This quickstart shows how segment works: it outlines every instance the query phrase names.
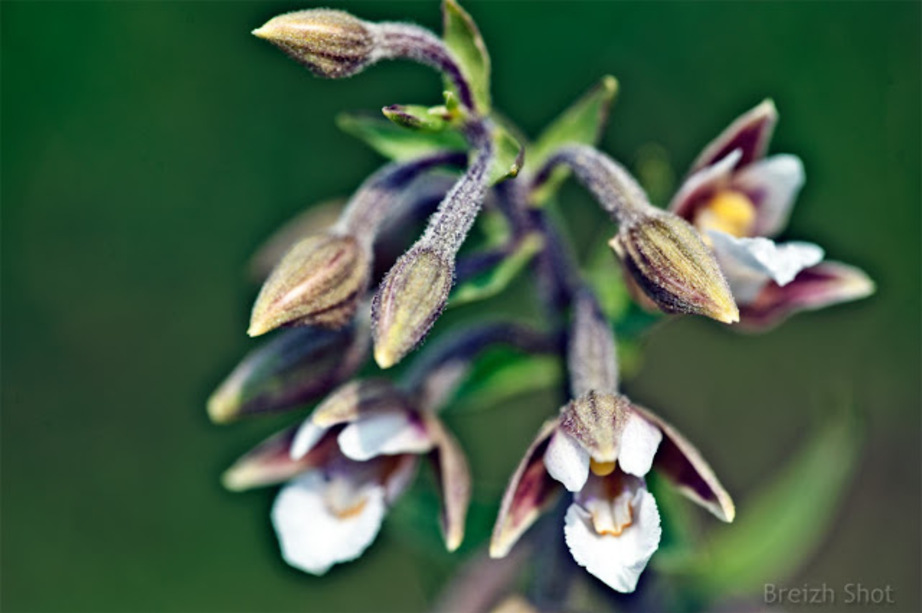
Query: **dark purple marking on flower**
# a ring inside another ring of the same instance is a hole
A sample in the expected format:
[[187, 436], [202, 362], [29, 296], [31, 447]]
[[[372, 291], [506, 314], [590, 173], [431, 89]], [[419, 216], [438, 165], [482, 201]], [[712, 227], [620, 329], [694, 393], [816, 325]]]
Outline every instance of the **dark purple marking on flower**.
[[558, 420], [551, 420], [545, 424], [521, 461], [505, 492], [490, 543], [490, 556], [495, 558], [505, 556], [524, 532], [531, 526], [541, 513], [551, 505], [563, 489], [562, 485], [548, 474], [543, 459], [551, 437], [556, 429]]
[[854, 300], [870, 295], [875, 289], [874, 283], [863, 271], [845, 264], [829, 261], [803, 270], [788, 284], [781, 286], [772, 281], [768, 282], [753, 302], [740, 305], [740, 324], [743, 329], [754, 331], [761, 331], [779, 324], [788, 317], [799, 311], [819, 309], [833, 304]]
[[704, 507], [721, 520], [731, 522], [735, 516], [735, 508], [732, 500], [717, 478], [712, 469], [693, 445], [671, 425], [655, 414], [635, 404], [633, 408], [662, 431], [663, 437], [653, 461], [653, 468], [673, 483], [684, 495]]
[[291, 446], [296, 434], [300, 428], [299, 424], [271, 436], [238, 459], [224, 474], [222, 478], [225, 487], [236, 492], [256, 487], [272, 485], [286, 481], [308, 470], [322, 466], [340, 452], [336, 440], [342, 428], [337, 427], [329, 429], [309, 452], [296, 460], [292, 459], [290, 453]]
[[720, 160], [738, 148], [742, 154], [733, 169], [738, 170], [747, 166], [764, 156], [777, 121], [777, 112], [771, 100], [767, 100], [737, 119], [703, 150], [689, 171], [689, 175]]

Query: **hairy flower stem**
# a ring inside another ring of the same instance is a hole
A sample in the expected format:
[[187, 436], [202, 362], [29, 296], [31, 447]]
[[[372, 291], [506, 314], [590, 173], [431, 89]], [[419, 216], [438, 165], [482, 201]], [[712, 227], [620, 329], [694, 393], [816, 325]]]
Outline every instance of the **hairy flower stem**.
[[567, 361], [573, 398], [577, 398], [592, 391], [599, 392], [616, 393], [618, 388], [618, 373], [615, 338], [610, 325], [603, 313], [594, 294], [588, 288], [582, 287], [573, 298]]
[[443, 73], [454, 85], [458, 92], [460, 101], [471, 114], [477, 115], [470, 85], [463, 75], [457, 62], [441, 40], [428, 30], [411, 24], [390, 22], [370, 24], [373, 33], [378, 39], [376, 49], [381, 59], [406, 58], [429, 66]]
[[451, 151], [437, 153], [404, 163], [393, 163], [386, 165], [366, 180], [349, 202], [333, 229], [337, 233], [355, 236], [362, 242], [364, 247], [369, 248], [377, 236], [388, 215], [393, 213], [392, 205], [402, 191], [412, 182], [426, 171], [439, 166], [463, 167], [467, 161], [467, 157], [464, 153]]
[[622, 166], [603, 153], [588, 145], [567, 145], [557, 150], [548, 160], [534, 178], [532, 189], [540, 185], [549, 178], [554, 168], [561, 164], [569, 166], [607, 213], [620, 224], [628, 224], [655, 210], [649, 202], [642, 188]]
[[468, 125], [468, 139], [476, 150], [476, 156], [466, 172], [450, 190], [431, 219], [424, 234], [416, 245], [433, 249], [448, 260], [453, 261], [481, 209], [487, 186], [487, 174], [495, 153], [490, 136], [490, 126], [488, 122], [475, 121]]
[[462, 381], [473, 361], [480, 353], [498, 345], [504, 345], [529, 354], [556, 353], [562, 350], [563, 340], [562, 336], [543, 333], [526, 326], [509, 322], [492, 322], [462, 329], [440, 339], [438, 343], [417, 360], [403, 379], [403, 387], [413, 395], [421, 399], [421, 405], [434, 408], [440, 407]]

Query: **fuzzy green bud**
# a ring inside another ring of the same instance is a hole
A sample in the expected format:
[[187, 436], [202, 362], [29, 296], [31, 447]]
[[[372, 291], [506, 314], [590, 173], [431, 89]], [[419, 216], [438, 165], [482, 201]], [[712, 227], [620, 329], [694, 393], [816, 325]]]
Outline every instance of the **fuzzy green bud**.
[[453, 265], [434, 249], [417, 246], [402, 256], [387, 275], [374, 298], [372, 309], [375, 360], [381, 368], [388, 368], [397, 363], [423, 339], [444, 308], [453, 280]]
[[313, 9], [284, 14], [273, 18], [260, 28], [253, 31], [254, 35], [272, 43], [318, 76], [328, 78], [342, 78], [358, 73], [377, 59], [375, 52], [376, 42], [372, 31], [365, 22], [344, 11], [325, 9]]
[[619, 232], [609, 243], [641, 290], [664, 312], [703, 315], [725, 323], [739, 322], [739, 312], [727, 283], [713, 255], [692, 226], [677, 216], [650, 208], [622, 226]]
[[253, 308], [248, 335], [257, 336], [284, 325], [318, 325], [330, 327], [341, 327], [351, 318], [368, 283], [370, 275], [370, 256], [355, 237], [330, 234], [308, 237], [295, 244], [279, 263], [263, 286]]

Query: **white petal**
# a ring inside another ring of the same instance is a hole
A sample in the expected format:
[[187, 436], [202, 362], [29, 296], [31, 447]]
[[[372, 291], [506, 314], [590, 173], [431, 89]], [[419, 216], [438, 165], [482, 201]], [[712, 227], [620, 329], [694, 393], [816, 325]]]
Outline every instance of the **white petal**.
[[640, 576], [650, 558], [658, 547], [661, 535], [660, 518], [654, 499], [644, 488], [637, 492], [633, 502], [634, 522], [618, 536], [607, 534], [598, 534], [595, 530], [589, 513], [577, 503], [571, 504], [566, 514], [564, 531], [567, 544], [574, 559], [578, 564], [612, 588], [620, 592], [633, 592]]
[[368, 487], [363, 493], [364, 499], [358, 511], [344, 516], [337, 516], [329, 509], [325, 499], [325, 492], [329, 484], [320, 472], [311, 472], [291, 482], [279, 492], [272, 509], [271, 518], [278, 537], [283, 557], [291, 566], [316, 575], [322, 575], [334, 564], [354, 559], [360, 556], [371, 543], [379, 531], [385, 513], [384, 488], [378, 485]]
[[359, 419], [346, 427], [338, 436], [339, 446], [344, 455], [356, 461], [365, 461], [379, 455], [394, 455], [402, 453], [422, 453], [432, 449], [433, 443], [421, 423], [414, 423], [406, 413], [386, 413]]
[[631, 413], [628, 419], [622, 434], [618, 458], [618, 464], [624, 472], [638, 476], [643, 477], [651, 468], [655, 454], [662, 439], [662, 434], [659, 429], [638, 415]]
[[579, 491], [585, 484], [589, 473], [590, 455], [574, 438], [558, 430], [553, 436], [544, 455], [544, 461], [547, 471], [553, 478], [561, 483], [571, 492]]
[[813, 243], [793, 242], [778, 244], [766, 238], [738, 238], [716, 230], [710, 230], [708, 234], [712, 240], [714, 251], [723, 272], [737, 301], [744, 304], [754, 301], [762, 288], [770, 280], [782, 286], [792, 281], [800, 271], [821, 262], [825, 254], [821, 248]]
[[805, 180], [803, 164], [797, 156], [784, 154], [761, 160], [742, 169], [733, 179], [733, 186], [746, 194], [759, 194], [755, 234], [762, 236], [773, 236], [782, 230], [788, 220], [791, 208]]
[[289, 452], [292, 460], [298, 460], [308, 453], [319, 441], [326, 432], [328, 428], [319, 426], [313, 423], [309, 416], [302, 424], [293, 438]]

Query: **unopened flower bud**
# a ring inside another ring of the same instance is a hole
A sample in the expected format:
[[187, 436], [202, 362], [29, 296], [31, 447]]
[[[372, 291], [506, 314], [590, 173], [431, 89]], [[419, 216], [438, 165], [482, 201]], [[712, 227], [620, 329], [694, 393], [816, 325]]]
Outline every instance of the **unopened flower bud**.
[[664, 312], [704, 315], [725, 323], [739, 322], [739, 312], [727, 283], [714, 257], [693, 227], [675, 215], [652, 210], [623, 225], [619, 232], [609, 243], [643, 292]]
[[369, 342], [367, 326], [356, 323], [337, 330], [309, 327], [287, 330], [247, 355], [209, 398], [207, 407], [210, 418], [217, 423], [224, 423], [244, 416], [293, 408], [318, 398], [353, 375], [365, 359]]
[[402, 256], [384, 279], [373, 301], [374, 343], [375, 360], [381, 368], [387, 368], [397, 363], [423, 339], [445, 306], [453, 279], [453, 264], [433, 249], [418, 246]]
[[295, 244], [278, 265], [264, 284], [253, 308], [248, 335], [257, 336], [284, 325], [320, 325], [334, 328], [344, 325], [353, 314], [368, 283], [370, 272], [370, 258], [355, 237], [329, 234], [308, 237]]
[[292, 58], [305, 66], [318, 76], [328, 78], [341, 78], [356, 74], [378, 59], [375, 53], [376, 42], [372, 31], [365, 22], [344, 11], [325, 9], [313, 9], [284, 14], [273, 18], [260, 28], [253, 31], [254, 35], [273, 43]]

